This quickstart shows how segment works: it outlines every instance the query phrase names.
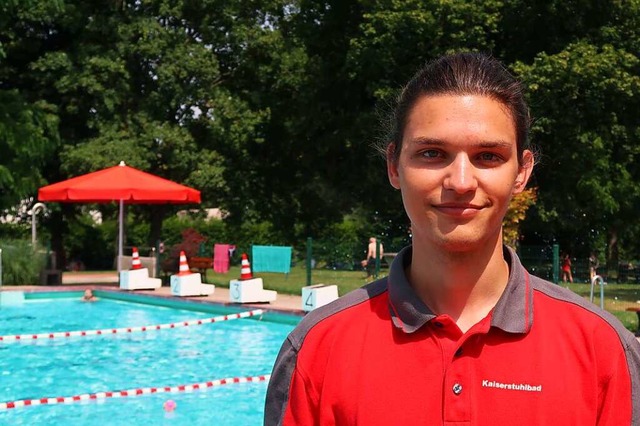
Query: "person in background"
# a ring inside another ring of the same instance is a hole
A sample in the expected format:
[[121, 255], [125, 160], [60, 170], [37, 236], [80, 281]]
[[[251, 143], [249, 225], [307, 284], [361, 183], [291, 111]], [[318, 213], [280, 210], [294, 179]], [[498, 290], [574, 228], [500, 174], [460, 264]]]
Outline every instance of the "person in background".
[[[370, 237], [368, 245], [367, 253], [366, 258], [361, 263], [367, 274], [366, 279], [373, 277], [375, 273], [376, 261], [378, 257], [378, 252], [377, 254], [378, 247], [378, 243], [376, 237]], [[382, 243], [379, 243], [380, 251], [379, 255], [379, 259], [383, 259], [382, 258], [384, 251]]]
[[524, 191], [534, 166], [534, 156], [528, 144], [530, 117], [521, 85], [498, 60], [480, 53], [454, 53], [431, 61], [408, 82], [399, 96], [388, 139], [382, 148], [387, 160], [387, 174], [392, 187], [400, 191], [405, 211], [411, 223], [412, 243], [397, 254], [388, 275], [308, 313], [286, 339], [278, 355], [267, 389], [264, 422], [265, 426], [346, 425], [528, 425], [640, 425], [640, 342], [614, 317], [575, 293], [528, 273], [513, 249], [503, 245], [502, 223], [512, 196]]
[[562, 277], [562, 281], [566, 283], [568, 279], [569, 283], [573, 283], [572, 270], [571, 272], [572, 263], [569, 254], [565, 254], [562, 261], [561, 269]]
[[98, 299], [93, 293], [91, 289], [86, 289], [81, 300], [84, 302], [94, 302], [98, 300]]
[[599, 265], [599, 262], [597, 257], [595, 253], [591, 252], [589, 259], [589, 265], [590, 283], [597, 274], [597, 269]]

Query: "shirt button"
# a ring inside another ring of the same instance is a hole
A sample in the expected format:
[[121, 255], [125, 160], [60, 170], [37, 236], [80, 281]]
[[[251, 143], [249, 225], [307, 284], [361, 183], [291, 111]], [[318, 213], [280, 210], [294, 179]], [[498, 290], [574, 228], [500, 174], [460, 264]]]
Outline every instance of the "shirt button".
[[462, 385], [458, 383], [457, 383], [455, 384], [454, 384], [452, 389], [454, 394], [457, 395], [459, 395], [462, 391]]

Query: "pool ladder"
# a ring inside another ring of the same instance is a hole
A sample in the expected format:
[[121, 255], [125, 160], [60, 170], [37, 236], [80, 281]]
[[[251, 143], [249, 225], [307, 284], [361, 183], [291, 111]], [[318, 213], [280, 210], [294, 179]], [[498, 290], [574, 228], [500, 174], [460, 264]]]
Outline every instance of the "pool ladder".
[[597, 283], [600, 287], [600, 306], [603, 310], [604, 308], [604, 287], [606, 284], [603, 279], [600, 275], [596, 275], [591, 279], [590, 300], [593, 304], [594, 300], [594, 287]]

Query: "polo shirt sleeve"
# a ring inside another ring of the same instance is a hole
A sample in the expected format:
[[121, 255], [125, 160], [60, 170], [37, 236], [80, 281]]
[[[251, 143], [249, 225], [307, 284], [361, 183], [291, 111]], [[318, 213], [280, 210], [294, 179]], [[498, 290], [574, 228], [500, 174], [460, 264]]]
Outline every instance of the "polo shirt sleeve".
[[315, 425], [318, 417], [318, 397], [306, 373], [297, 365], [298, 357], [298, 351], [288, 338], [283, 345], [276, 361], [269, 384], [266, 396], [264, 426]]
[[622, 351], [613, 351], [611, 346], [598, 348], [612, 358], [609, 367], [600, 372], [599, 377], [600, 381], [598, 403], [599, 403], [597, 425], [621, 425], [625, 424], [640, 425], [640, 344], [630, 332], [622, 338]]
[[289, 400], [284, 415], [283, 426], [312, 425], [317, 424], [318, 414], [318, 398], [309, 382], [306, 378], [306, 375], [296, 368], [292, 379], [289, 394]]

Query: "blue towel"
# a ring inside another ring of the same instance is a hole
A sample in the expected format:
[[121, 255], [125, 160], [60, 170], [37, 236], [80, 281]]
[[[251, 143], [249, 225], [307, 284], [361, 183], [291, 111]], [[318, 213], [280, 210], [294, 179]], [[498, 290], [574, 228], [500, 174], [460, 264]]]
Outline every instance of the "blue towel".
[[292, 254], [292, 247], [282, 246], [258, 246], [254, 245], [252, 248], [252, 252], [251, 267], [254, 272], [278, 272], [288, 274], [290, 270]]

